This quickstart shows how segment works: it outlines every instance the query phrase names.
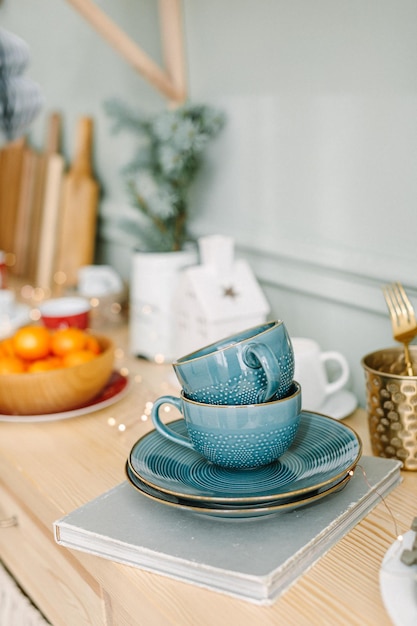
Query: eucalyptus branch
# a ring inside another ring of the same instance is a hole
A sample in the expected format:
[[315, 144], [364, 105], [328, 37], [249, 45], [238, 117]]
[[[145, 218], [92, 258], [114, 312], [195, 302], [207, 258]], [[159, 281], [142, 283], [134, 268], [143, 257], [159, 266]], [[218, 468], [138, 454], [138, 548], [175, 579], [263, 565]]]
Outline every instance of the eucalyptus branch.
[[[132, 203], [142, 214], [160, 237], [158, 250], [181, 250], [187, 238], [187, 193], [200, 168], [204, 149], [210, 139], [218, 135], [224, 124], [224, 117], [222, 113], [205, 105], [188, 105], [172, 110], [164, 110], [152, 116], [147, 116], [142, 113], [128, 110], [125, 105], [114, 100], [106, 105], [106, 112], [114, 119], [114, 132], [119, 132], [123, 129], [136, 134], [141, 138], [141, 146], [132, 159], [123, 169]], [[144, 236], [148, 236], [148, 243], [155, 247], [155, 236], [149, 236], [149, 229], [145, 229]]]
[[136, 203], [136, 205], [142, 213], [144, 215], [151, 220], [156, 228], [162, 233], [167, 232], [167, 225], [164, 220], [157, 215], [153, 214], [143, 198], [134, 188], [133, 183], [130, 183], [132, 190]]

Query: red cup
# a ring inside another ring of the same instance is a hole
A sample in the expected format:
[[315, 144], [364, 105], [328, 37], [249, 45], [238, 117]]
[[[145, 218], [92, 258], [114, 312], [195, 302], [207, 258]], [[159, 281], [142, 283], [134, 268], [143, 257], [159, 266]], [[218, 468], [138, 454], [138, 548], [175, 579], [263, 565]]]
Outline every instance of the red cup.
[[41, 320], [44, 326], [50, 329], [55, 329], [73, 327], [85, 330], [89, 325], [89, 320], [90, 304], [87, 299], [79, 297], [63, 297], [44, 301], [39, 307], [41, 315]]

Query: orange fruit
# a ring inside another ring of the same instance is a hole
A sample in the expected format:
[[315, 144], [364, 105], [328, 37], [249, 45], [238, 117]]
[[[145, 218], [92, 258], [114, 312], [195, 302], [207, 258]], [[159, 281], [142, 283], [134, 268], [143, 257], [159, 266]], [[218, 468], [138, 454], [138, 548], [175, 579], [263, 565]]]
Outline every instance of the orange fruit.
[[101, 348], [98, 340], [95, 336], [89, 335], [87, 336], [86, 345], [86, 349], [90, 350], [92, 352], [97, 355], [101, 352]]
[[32, 361], [46, 357], [49, 354], [51, 345], [51, 337], [49, 332], [45, 327], [39, 326], [27, 326], [18, 329], [12, 338], [12, 342], [15, 355], [23, 359]]
[[83, 350], [85, 347], [87, 338], [87, 334], [82, 330], [77, 328], [70, 327], [56, 330], [52, 335], [51, 346], [51, 350], [54, 355], [62, 357], [72, 352]]
[[0, 374], [10, 374], [21, 373], [25, 371], [25, 369], [23, 361], [17, 357], [13, 356], [2, 356], [0, 359]]
[[61, 359], [57, 357], [51, 356], [52, 357], [47, 357], [43, 359], [34, 361], [29, 364], [26, 371], [29, 373], [43, 372], [48, 371], [59, 368], [63, 366]]
[[13, 340], [12, 337], [8, 337], [0, 342], [0, 356], [14, 356]]
[[79, 365], [90, 361], [96, 357], [96, 354], [90, 350], [86, 349], [74, 351], [65, 355], [62, 360], [63, 367], [71, 367]]

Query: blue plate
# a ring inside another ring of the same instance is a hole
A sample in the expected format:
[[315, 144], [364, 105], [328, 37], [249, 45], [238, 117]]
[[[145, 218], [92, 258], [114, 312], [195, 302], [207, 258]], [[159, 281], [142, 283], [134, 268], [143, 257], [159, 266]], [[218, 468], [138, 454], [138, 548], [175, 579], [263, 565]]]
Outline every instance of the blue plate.
[[351, 477], [348, 473], [343, 479], [330, 487], [321, 491], [313, 491], [296, 500], [290, 501], [271, 501], [253, 504], [231, 504], [195, 501], [195, 500], [182, 498], [158, 491], [145, 483], [134, 475], [128, 463], [125, 468], [127, 479], [133, 487], [143, 495], [159, 503], [194, 513], [223, 518], [246, 518], [261, 517], [272, 514], [281, 513], [304, 506], [313, 505], [318, 501], [325, 497], [344, 489]]
[[[265, 501], [289, 501], [299, 499], [311, 492], [327, 489], [341, 481], [356, 465], [361, 455], [362, 445], [358, 435], [348, 426], [331, 418], [317, 413], [302, 411], [299, 428], [293, 445], [278, 461], [262, 467], [249, 470], [233, 470], [214, 465], [196, 452], [173, 443], [154, 430], [137, 441], [132, 448], [128, 458], [128, 464], [131, 471], [138, 479], [160, 492], [195, 501], [233, 504], [244, 503], [252, 504]], [[184, 419], [171, 422], [170, 426], [181, 434], [187, 434]]]

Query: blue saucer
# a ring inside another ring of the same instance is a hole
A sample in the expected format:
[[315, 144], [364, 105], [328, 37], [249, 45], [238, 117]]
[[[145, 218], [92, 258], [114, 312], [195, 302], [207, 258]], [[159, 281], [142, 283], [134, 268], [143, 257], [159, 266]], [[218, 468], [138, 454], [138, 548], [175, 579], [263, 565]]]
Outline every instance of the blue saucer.
[[143, 495], [157, 502], [194, 513], [215, 517], [235, 519], [240, 518], [255, 518], [278, 513], [284, 513], [293, 509], [313, 505], [324, 497], [337, 493], [345, 487], [352, 477], [348, 473], [343, 479], [330, 487], [321, 491], [313, 491], [296, 500], [288, 501], [270, 501], [254, 504], [236, 503], [230, 504], [198, 501], [182, 498], [156, 490], [142, 481], [134, 475], [128, 463], [125, 464], [126, 477], [132, 486]]
[[[303, 498], [311, 492], [325, 491], [343, 480], [356, 465], [361, 455], [362, 445], [358, 436], [350, 427], [327, 416], [302, 410], [299, 428], [293, 445], [280, 459], [266, 466], [249, 470], [238, 470], [228, 469], [212, 464], [196, 452], [171, 442], [154, 430], [137, 441], [132, 448], [127, 461], [132, 475], [159, 492], [198, 502], [236, 504], [251, 504], [273, 501], [277, 504]], [[182, 418], [169, 424], [177, 433], [186, 434], [186, 425]]]

